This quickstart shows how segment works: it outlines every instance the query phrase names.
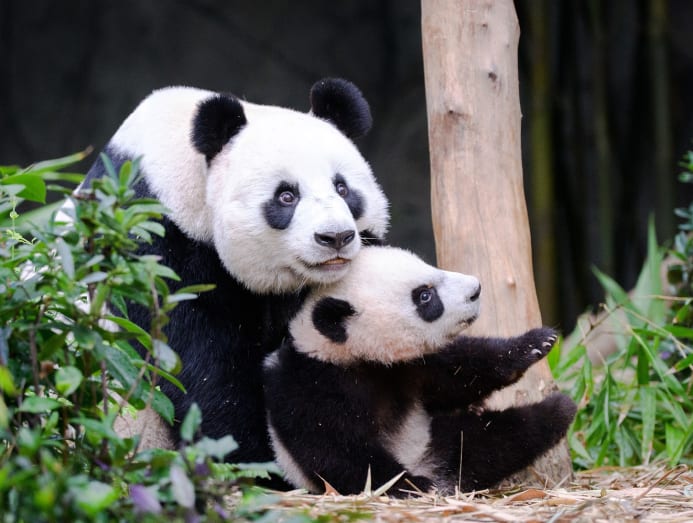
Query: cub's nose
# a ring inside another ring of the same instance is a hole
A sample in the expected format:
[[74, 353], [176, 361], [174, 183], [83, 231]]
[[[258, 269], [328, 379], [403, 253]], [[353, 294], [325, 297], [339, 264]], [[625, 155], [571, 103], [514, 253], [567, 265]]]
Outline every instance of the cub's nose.
[[353, 241], [355, 237], [355, 231], [351, 230], [348, 230], [337, 233], [333, 232], [315, 233], [314, 238], [319, 245], [332, 248], [336, 250], [339, 250]]
[[479, 282], [477, 289], [476, 290], [469, 298], [470, 301], [473, 302], [477, 301], [480, 296], [481, 290], [481, 286]]

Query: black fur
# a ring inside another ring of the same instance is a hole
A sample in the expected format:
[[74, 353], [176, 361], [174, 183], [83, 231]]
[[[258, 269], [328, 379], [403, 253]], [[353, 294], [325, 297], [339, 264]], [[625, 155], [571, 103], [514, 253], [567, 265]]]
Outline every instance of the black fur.
[[[270, 227], [280, 230], [286, 229], [289, 225], [293, 217], [300, 198], [299, 188], [294, 184], [290, 184], [287, 182], [281, 182], [278, 186], [273, 197], [264, 204], [263, 209], [265, 219]], [[287, 191], [293, 193], [296, 199], [293, 204], [285, 204], [280, 199], [280, 195]]]
[[365, 230], [360, 232], [362, 246], [380, 246], [385, 245], [386, 242], [383, 238], [379, 237], [370, 230]]
[[463, 491], [486, 488], [528, 465], [559, 441], [565, 434], [575, 414], [575, 405], [566, 395], [554, 394], [537, 404], [498, 411], [485, 411], [470, 407], [496, 390], [516, 382], [529, 367], [547, 354], [557, 337], [551, 329], [534, 329], [519, 337], [500, 339], [460, 337], [436, 354], [390, 366], [362, 362], [347, 366], [337, 366], [314, 359], [298, 350], [287, 340], [278, 351], [276, 364], [265, 367], [265, 395], [270, 421], [279, 438], [307, 477], [319, 485], [322, 477], [343, 494], [359, 493], [363, 489], [369, 466], [374, 486], [378, 487], [405, 470], [388, 449], [386, 433], [396, 431], [409, 411], [418, 403], [431, 415], [431, 441], [428, 452], [439, 465], [431, 477], [417, 476], [408, 471], [389, 492], [397, 496], [407, 495], [400, 489], [411, 489], [408, 480], [423, 491], [435, 485], [448, 494], [458, 482]]
[[244, 111], [240, 102], [235, 98], [227, 95], [215, 94], [200, 103], [194, 119], [191, 134], [191, 139], [194, 146], [198, 151], [205, 155], [207, 162], [211, 161], [222, 149], [232, 137], [236, 135], [247, 123]]
[[345, 343], [348, 337], [346, 329], [345, 320], [356, 312], [349, 302], [331, 297], [326, 297], [318, 301], [314, 307], [312, 313], [312, 321], [317, 331], [327, 338], [336, 343]]
[[320, 80], [313, 85], [310, 92], [310, 101], [313, 114], [318, 117], [330, 121], [344, 134], [350, 138], [356, 138], [367, 134], [372, 125], [372, 118], [369, 105], [358, 88], [347, 80], [335, 78]]
[[347, 204], [354, 219], [357, 220], [363, 215], [364, 209], [364, 200], [361, 194], [358, 190], [353, 189], [348, 186], [344, 178], [341, 174], [336, 174], [333, 181], [335, 187], [339, 184], [343, 184], [348, 190], [348, 192], [344, 199]]

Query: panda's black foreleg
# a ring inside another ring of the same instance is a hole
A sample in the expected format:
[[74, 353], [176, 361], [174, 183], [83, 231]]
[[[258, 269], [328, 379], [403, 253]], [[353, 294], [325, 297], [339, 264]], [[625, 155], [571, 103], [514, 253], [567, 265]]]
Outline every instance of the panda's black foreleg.
[[479, 413], [467, 412], [457, 415], [437, 415], [432, 422], [432, 450], [444, 464], [440, 473], [447, 483], [459, 484], [461, 491], [477, 490], [491, 487], [506, 477], [528, 466], [538, 457], [555, 445], [564, 437], [575, 415], [576, 407], [571, 398], [559, 393], [554, 393], [538, 403], [496, 411], [486, 411]]
[[428, 356], [419, 365], [425, 368], [423, 389], [424, 401], [430, 410], [435, 411], [469, 405], [485, 398], [493, 392], [516, 382], [530, 366], [546, 356], [557, 339], [557, 333], [551, 328], [535, 328], [522, 335], [508, 338], [489, 338], [460, 336], [438, 353]]

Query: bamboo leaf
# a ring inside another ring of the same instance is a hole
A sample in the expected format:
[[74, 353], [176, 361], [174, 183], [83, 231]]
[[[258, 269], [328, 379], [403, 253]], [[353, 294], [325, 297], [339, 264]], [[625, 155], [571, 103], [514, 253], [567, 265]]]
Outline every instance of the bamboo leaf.
[[649, 459], [652, 451], [656, 420], [656, 389], [649, 387], [640, 387], [639, 391], [640, 395], [640, 405], [642, 416], [642, 421], [643, 425], [642, 432], [642, 439], [640, 452], [641, 458], [645, 464], [649, 463]]
[[181, 425], [180, 433], [182, 441], [192, 442], [201, 424], [202, 418], [201, 410], [195, 402], [190, 407]]

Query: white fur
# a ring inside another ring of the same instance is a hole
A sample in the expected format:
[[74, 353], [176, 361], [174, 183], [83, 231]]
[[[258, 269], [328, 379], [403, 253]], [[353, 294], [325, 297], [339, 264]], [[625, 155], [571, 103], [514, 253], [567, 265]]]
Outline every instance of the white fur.
[[[262, 293], [292, 291], [307, 283], [330, 283], [342, 277], [350, 266], [348, 262], [340, 266], [320, 265], [336, 256], [334, 251], [314, 241], [314, 233], [370, 230], [382, 238], [388, 226], [388, 204], [368, 165], [351, 141], [329, 123], [310, 115], [279, 107], [241, 102], [248, 122], [208, 166], [204, 156], [195, 150], [190, 139], [193, 121], [199, 103], [216, 93], [188, 87], [172, 87], [156, 91], [146, 98], [124, 122], [111, 141], [113, 147], [134, 157], [142, 156], [141, 166], [154, 193], [170, 210], [171, 219], [191, 238], [207, 242], [213, 241], [222, 261], [231, 274], [253, 291]], [[278, 230], [269, 227], [263, 215], [263, 204], [273, 196], [280, 181], [298, 184], [301, 197], [288, 229]], [[338, 173], [343, 176], [349, 188], [360, 192], [364, 200], [364, 213], [355, 224], [345, 201], [336, 194], [332, 178]], [[339, 257], [351, 261], [361, 247], [358, 237], [339, 252]]]
[[431, 438], [430, 428], [431, 418], [421, 404], [417, 404], [407, 413], [403, 422], [394, 433], [387, 436], [387, 450], [392, 453], [401, 465], [412, 474], [430, 477], [434, 475], [436, 464], [430, 457], [429, 446]]
[[193, 120], [199, 102], [215, 94], [210, 91], [187, 87], [171, 87], [155, 91], [141, 102], [122, 124], [108, 144], [133, 157], [141, 157], [141, 167], [147, 176], [150, 187], [159, 200], [170, 209], [173, 220], [189, 237], [207, 242], [212, 239], [211, 210], [206, 204], [207, 167], [205, 157], [194, 149], [191, 139]]
[[275, 430], [269, 418], [268, 420], [268, 426], [271, 442], [277, 463], [284, 473], [284, 476], [291, 484], [304, 486], [311, 492], [319, 492], [318, 486], [304, 474], [300, 466], [296, 463], [291, 454], [285, 447]]
[[[473, 301], [469, 298], [477, 292], [480, 284], [475, 277], [439, 269], [427, 264], [410, 252], [392, 247], [370, 247], [363, 250], [353, 262], [350, 271], [337, 283], [317, 289], [308, 298], [305, 305], [289, 326], [297, 349], [321, 360], [339, 364], [346, 364], [359, 360], [364, 360], [388, 363], [413, 359], [435, 351], [455, 337], [477, 317], [479, 310], [479, 300]], [[350, 303], [357, 313], [346, 319], [347, 339], [345, 343], [332, 342], [317, 331], [312, 321], [313, 306], [320, 299], [327, 296], [344, 300]], [[426, 322], [417, 313], [411, 292], [422, 285], [434, 286], [444, 305], [444, 315], [432, 322]]]

